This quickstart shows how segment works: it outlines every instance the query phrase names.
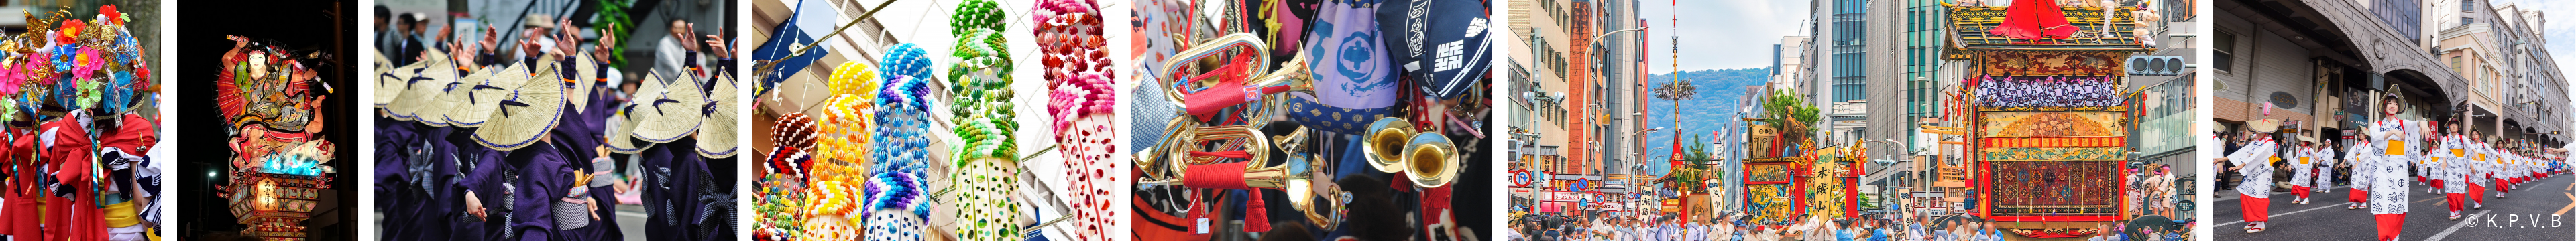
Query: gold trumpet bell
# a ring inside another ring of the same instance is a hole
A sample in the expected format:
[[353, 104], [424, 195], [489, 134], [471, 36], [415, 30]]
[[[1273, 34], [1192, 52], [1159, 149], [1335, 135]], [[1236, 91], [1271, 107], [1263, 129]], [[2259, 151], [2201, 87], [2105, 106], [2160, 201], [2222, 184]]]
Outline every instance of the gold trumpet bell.
[[1362, 141], [1363, 149], [1371, 167], [1380, 172], [1391, 173], [1401, 173], [1406, 169], [1402, 162], [1405, 157], [1401, 155], [1406, 152], [1405, 145], [1410, 142], [1409, 138], [1415, 134], [1412, 124], [1404, 119], [1392, 117], [1384, 117], [1374, 121], [1367, 129], [1367, 135]]
[[1443, 187], [1449, 185], [1457, 179], [1460, 166], [1457, 149], [1452, 141], [1444, 135], [1433, 133], [1421, 133], [1414, 136], [1406, 145], [1410, 147], [1403, 153], [1405, 166], [1404, 173], [1416, 187], [1426, 189]]

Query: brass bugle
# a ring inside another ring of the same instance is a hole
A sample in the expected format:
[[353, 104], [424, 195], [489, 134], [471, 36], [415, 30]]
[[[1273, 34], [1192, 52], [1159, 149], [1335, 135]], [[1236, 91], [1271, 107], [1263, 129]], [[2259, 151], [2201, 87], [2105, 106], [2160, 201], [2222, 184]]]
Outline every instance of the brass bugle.
[[[1293, 76], [1274, 76], [1270, 74], [1270, 56], [1265, 42], [1256, 35], [1248, 33], [1237, 33], [1223, 36], [1200, 43], [1176, 54], [1158, 67], [1156, 79], [1150, 84], [1158, 84], [1167, 100], [1173, 102], [1180, 114], [1188, 115], [1187, 90], [1192, 89], [1189, 76], [1177, 73], [1183, 67], [1199, 63], [1203, 59], [1222, 55], [1237, 47], [1248, 48], [1254, 59], [1248, 67], [1255, 79], [1247, 81], [1244, 86], [1253, 87], [1262, 86], [1256, 80], [1267, 78], [1276, 78], [1272, 86], [1289, 88], [1290, 91], [1312, 92], [1311, 75]], [[1267, 125], [1265, 121], [1284, 114], [1285, 101], [1277, 98], [1264, 98], [1256, 104], [1259, 109], [1251, 109], [1238, 114], [1257, 128]], [[1242, 91], [1238, 90], [1211, 90], [1204, 91]]]
[[1416, 187], [1428, 189], [1446, 186], [1453, 182], [1457, 179], [1460, 166], [1457, 149], [1451, 140], [1444, 135], [1433, 133], [1421, 133], [1416, 135], [1405, 145], [1409, 147], [1403, 154], [1406, 167], [1403, 171]]
[[1402, 173], [1406, 167], [1403, 162], [1406, 144], [1411, 143], [1410, 138], [1416, 134], [1411, 123], [1404, 119], [1393, 117], [1382, 117], [1371, 123], [1365, 130], [1365, 135], [1362, 140], [1363, 150], [1371, 167], [1380, 172], [1391, 173]]
[[1163, 63], [1155, 73], [1160, 80], [1157, 84], [1163, 85], [1167, 100], [1179, 101], [1185, 99], [1184, 85], [1175, 83], [1188, 81], [1187, 76], [1177, 73], [1182, 66], [1198, 63], [1200, 59], [1211, 57], [1221, 54], [1234, 47], [1247, 47], [1255, 57], [1252, 76], [1267, 76], [1270, 62], [1266, 44], [1256, 35], [1249, 33], [1236, 33], [1219, 37], [1199, 44], [1176, 54]]
[[1189, 150], [1198, 148], [1205, 142], [1233, 139], [1238, 139], [1243, 141], [1241, 150], [1250, 154], [1249, 161], [1266, 162], [1273, 145], [1256, 127], [1245, 125], [1226, 125], [1224, 126], [1203, 126], [1184, 129], [1175, 135], [1186, 139], [1166, 140], [1166, 147], [1171, 149], [1163, 151], [1167, 156], [1163, 163], [1175, 173], [1185, 173], [1190, 166], [1212, 164], [1216, 163], [1219, 157], [1193, 155]]

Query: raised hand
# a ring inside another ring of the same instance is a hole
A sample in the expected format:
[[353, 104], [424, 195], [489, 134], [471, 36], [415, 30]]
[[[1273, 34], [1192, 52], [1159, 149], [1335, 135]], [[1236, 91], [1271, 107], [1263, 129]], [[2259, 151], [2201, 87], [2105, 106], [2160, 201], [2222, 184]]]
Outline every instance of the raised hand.
[[483, 47], [482, 51], [487, 52], [493, 52], [498, 48], [497, 39], [497, 29], [486, 24], [483, 34], [484, 36], [482, 40], [477, 43]]
[[671, 33], [671, 34], [684, 49], [695, 52], [704, 52], [697, 46], [697, 42], [694, 35], [693, 26], [695, 24], [682, 24], [678, 26], [679, 30]]
[[594, 57], [601, 61], [604, 61], [609, 58], [617, 42], [617, 37], [609, 30], [615, 28], [614, 24], [599, 28], [601, 37], [594, 49]]
[[706, 44], [710, 49], [706, 52], [709, 52], [717, 58], [729, 58], [731, 53], [727, 44], [727, 39], [723, 37], [724, 29], [720, 26], [716, 34], [712, 35], [705, 35], [708, 39], [704, 40]]
[[533, 32], [521, 32], [522, 38], [519, 42], [520, 48], [523, 55], [531, 57], [538, 57], [543, 55], [545, 50], [536, 38], [543, 35], [543, 33]]
[[578, 53], [577, 48], [579, 38], [576, 27], [572, 26], [568, 17], [563, 17], [558, 21], [556, 35], [557, 49], [561, 54], [568, 55]]
[[437, 31], [438, 33], [433, 41], [438, 42], [447, 42], [450, 40], [449, 38], [452, 33], [453, 25], [441, 25], [441, 28]]

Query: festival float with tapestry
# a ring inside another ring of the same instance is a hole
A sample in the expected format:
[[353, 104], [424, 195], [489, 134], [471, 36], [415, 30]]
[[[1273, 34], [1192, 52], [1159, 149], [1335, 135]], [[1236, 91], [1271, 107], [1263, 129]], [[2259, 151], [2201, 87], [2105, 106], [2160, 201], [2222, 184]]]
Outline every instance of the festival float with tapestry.
[[1969, 140], [1967, 188], [1973, 194], [1970, 213], [1990, 219], [2000, 228], [2023, 237], [2038, 238], [2084, 237], [2096, 234], [2095, 225], [2132, 219], [2138, 211], [2124, 209], [2126, 175], [2122, 172], [2129, 156], [2130, 114], [2122, 66], [2129, 55], [2154, 49], [2140, 39], [2134, 7], [2105, 8], [2040, 4], [2017, 4], [2007, 7], [1951, 6], [1950, 19], [1954, 25], [1947, 58], [1968, 60], [1970, 66], [1960, 84], [1968, 127], [1948, 130], [1965, 130]]
[[1858, 179], [1866, 168], [1862, 163], [1868, 150], [1857, 142], [1844, 144], [1824, 143], [1832, 146], [1817, 148], [1819, 144], [1811, 135], [1817, 118], [1815, 107], [1796, 103], [1805, 103], [1794, 96], [1782, 92], [1765, 100], [1767, 108], [1762, 118], [1745, 118], [1749, 124], [1746, 148], [1752, 150], [1743, 164], [1743, 207], [1754, 223], [1772, 226], [1788, 226], [1810, 217], [1825, 217], [1839, 219], [1860, 217]]

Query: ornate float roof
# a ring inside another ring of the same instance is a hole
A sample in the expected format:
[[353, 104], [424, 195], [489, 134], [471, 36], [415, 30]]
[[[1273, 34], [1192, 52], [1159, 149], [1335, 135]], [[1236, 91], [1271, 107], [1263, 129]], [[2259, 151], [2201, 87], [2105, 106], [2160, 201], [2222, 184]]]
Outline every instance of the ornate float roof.
[[[2115, 8], [2105, 25], [2104, 8], [2094, 7], [2062, 7], [2063, 13], [2070, 23], [2084, 30], [2075, 37], [2066, 39], [2022, 40], [1991, 34], [1987, 31], [2004, 22], [2007, 7], [1996, 6], [1990, 7], [1950, 6], [1949, 16], [1952, 24], [1951, 45], [1955, 53], [1972, 51], [2023, 50], [2104, 51], [2146, 51], [2154, 49], [2137, 40], [2135, 31], [2139, 27], [2133, 14], [2137, 9], [2130, 7]], [[1952, 55], [1956, 58], [1964, 58], [1964, 55]]]

